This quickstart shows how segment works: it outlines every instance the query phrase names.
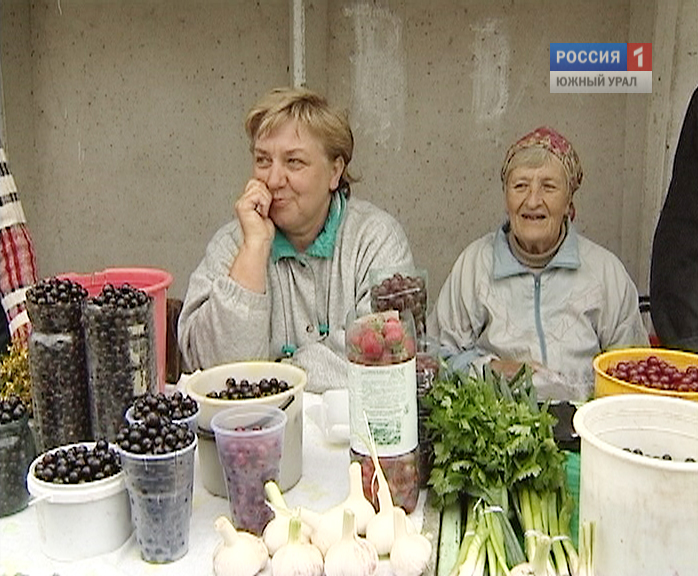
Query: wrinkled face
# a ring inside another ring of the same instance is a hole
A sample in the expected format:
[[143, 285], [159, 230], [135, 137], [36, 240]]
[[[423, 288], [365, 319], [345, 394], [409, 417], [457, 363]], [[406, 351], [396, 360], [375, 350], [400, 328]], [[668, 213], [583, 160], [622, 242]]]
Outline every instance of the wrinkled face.
[[337, 188], [344, 165], [342, 158], [330, 160], [327, 156], [320, 140], [294, 120], [289, 120], [268, 134], [257, 137], [253, 150], [254, 162], [253, 177], [264, 182], [272, 195], [272, 202], [269, 213], [276, 226], [283, 231], [296, 248], [305, 249], [315, 238], [324, 224], [329, 208], [332, 190]]
[[558, 159], [551, 155], [540, 167], [519, 166], [513, 169], [508, 176], [505, 189], [507, 210], [513, 234], [524, 249], [533, 254], [543, 253], [553, 247], [560, 235], [564, 218], [570, 209], [571, 197], [568, 191], [567, 177], [562, 164]]

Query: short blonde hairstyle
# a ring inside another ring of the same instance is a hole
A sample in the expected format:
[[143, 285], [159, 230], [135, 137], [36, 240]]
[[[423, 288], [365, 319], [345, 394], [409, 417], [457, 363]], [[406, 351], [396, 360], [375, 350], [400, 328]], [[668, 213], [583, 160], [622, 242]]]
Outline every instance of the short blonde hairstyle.
[[248, 113], [245, 123], [245, 127], [252, 149], [258, 137], [270, 133], [289, 120], [294, 120], [320, 140], [328, 157], [332, 162], [340, 156], [344, 161], [343, 180], [348, 183], [355, 180], [348, 174], [348, 166], [353, 156], [354, 139], [346, 114], [330, 106], [324, 97], [306, 88], [276, 88], [267, 93]]

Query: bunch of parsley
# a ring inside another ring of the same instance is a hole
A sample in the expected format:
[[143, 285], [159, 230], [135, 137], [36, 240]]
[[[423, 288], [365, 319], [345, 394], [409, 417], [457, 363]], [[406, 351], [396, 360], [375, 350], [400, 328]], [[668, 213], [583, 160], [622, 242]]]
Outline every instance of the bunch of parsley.
[[467, 373], [445, 369], [441, 372], [425, 402], [430, 412], [426, 423], [434, 448], [434, 461], [429, 484], [442, 505], [454, 502], [464, 493], [484, 497], [492, 503], [503, 504], [498, 496], [503, 490], [511, 490], [519, 483], [526, 482], [537, 492], [559, 489], [564, 483], [564, 456], [556, 445], [553, 434], [554, 416], [547, 411], [546, 404], [539, 408], [528, 368], [524, 367], [510, 382], [485, 366], [481, 374]]

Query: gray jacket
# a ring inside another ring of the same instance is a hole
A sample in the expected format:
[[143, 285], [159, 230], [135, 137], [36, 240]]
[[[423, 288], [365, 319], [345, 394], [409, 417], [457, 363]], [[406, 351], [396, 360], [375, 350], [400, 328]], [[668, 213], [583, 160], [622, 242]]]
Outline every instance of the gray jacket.
[[332, 388], [346, 387], [347, 369], [345, 354], [345, 323], [348, 312], [356, 311], [360, 316], [370, 311], [370, 269], [398, 266], [413, 267], [413, 261], [406, 235], [400, 225], [391, 215], [367, 202], [352, 197], [347, 201], [337, 233], [332, 259], [297, 254], [291, 257], [270, 258], [267, 268], [267, 293], [259, 294], [246, 290], [229, 277], [228, 272], [242, 240], [242, 232], [238, 220], [233, 221], [219, 229], [210, 242], [204, 258], [191, 276], [178, 325], [178, 337], [184, 360], [189, 369], [205, 368], [230, 362], [257, 359], [276, 359], [285, 356], [308, 372], [308, 391], [319, 392]]

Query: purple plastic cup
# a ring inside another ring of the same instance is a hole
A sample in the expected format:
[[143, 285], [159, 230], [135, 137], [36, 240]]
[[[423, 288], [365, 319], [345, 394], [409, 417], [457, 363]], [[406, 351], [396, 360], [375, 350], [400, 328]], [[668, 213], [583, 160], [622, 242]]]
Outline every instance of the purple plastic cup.
[[271, 480], [278, 482], [281, 456], [283, 451], [284, 431], [287, 420], [285, 412], [275, 406], [260, 405], [247, 407], [242, 406], [229, 408], [218, 413], [210, 421], [215, 435], [218, 454], [224, 472], [232, 520], [236, 528], [260, 535], [266, 525], [273, 518], [273, 513], [265, 501], [264, 483]]

